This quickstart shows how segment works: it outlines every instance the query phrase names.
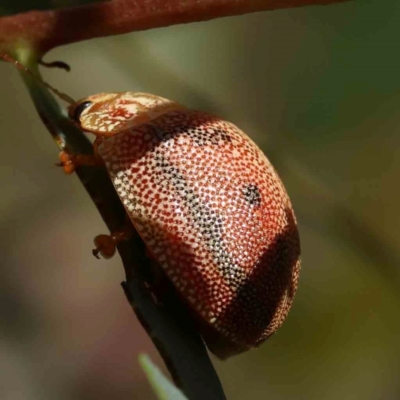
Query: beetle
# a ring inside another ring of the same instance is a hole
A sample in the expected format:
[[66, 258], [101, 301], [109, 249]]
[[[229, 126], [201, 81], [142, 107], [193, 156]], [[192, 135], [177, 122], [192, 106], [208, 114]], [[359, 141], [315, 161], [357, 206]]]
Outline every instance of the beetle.
[[[176, 102], [152, 94], [129, 92], [101, 93], [76, 101], [58, 91], [6, 54], [0, 52], [0, 57], [32, 75], [69, 104], [68, 115], [81, 129], [96, 135], [94, 143], [95, 156], [75, 155], [61, 152], [60, 159], [66, 173], [72, 173], [77, 166], [84, 164], [94, 165], [100, 163], [104, 165], [133, 225], [143, 240], [150, 254], [159, 264], [178, 292], [197, 318], [202, 335], [209, 349], [220, 358], [224, 359], [258, 346], [281, 326], [290, 310], [297, 287], [301, 263], [299, 234], [293, 209], [285, 188], [273, 166], [254, 142], [235, 125], [216, 116], [188, 108]], [[96, 237], [97, 252], [108, 258], [113, 255], [117, 243], [128, 236], [124, 231]]]
[[[129, 92], [94, 94], [70, 105], [68, 114], [81, 129], [96, 135], [94, 146], [97, 157], [105, 166], [130, 219], [153, 257], [157, 261], [182, 297], [201, 320], [203, 337], [211, 351], [222, 359], [258, 346], [281, 326], [291, 306], [298, 282], [300, 267], [300, 243], [296, 220], [288, 195], [276, 171], [263, 153], [251, 139], [235, 125], [216, 116], [187, 108], [180, 104], [152, 94]], [[71, 173], [68, 155], [61, 153], [65, 168]]]

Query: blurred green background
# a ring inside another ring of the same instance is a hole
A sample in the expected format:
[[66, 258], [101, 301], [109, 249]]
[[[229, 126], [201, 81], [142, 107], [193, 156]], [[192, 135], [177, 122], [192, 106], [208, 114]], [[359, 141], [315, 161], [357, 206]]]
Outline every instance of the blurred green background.
[[[44, 77], [53, 85], [77, 99], [97, 92], [135, 90], [153, 93], [217, 114], [239, 125], [263, 148], [283, 179], [297, 214], [302, 241], [303, 267], [297, 296], [293, 308], [281, 330], [259, 349], [221, 363], [213, 358], [229, 399], [316, 399], [400, 399], [399, 363], [400, 249], [399, 233], [400, 175], [400, 84], [399, 71], [400, 3], [396, 0], [366, 0], [335, 5], [268, 12], [160, 29], [75, 44], [56, 49], [46, 56], [47, 61], [59, 59], [69, 63], [73, 71], [43, 70]], [[2, 263], [0, 299], [0, 398], [10, 400], [45, 399], [155, 399], [137, 363], [137, 353], [145, 351], [162, 366], [153, 346], [134, 317], [119, 285], [124, 275], [119, 259], [97, 261], [91, 254], [93, 236], [107, 232], [92, 203], [75, 177], [67, 177], [56, 167], [57, 149], [38, 117], [16, 70], [9, 64], [1, 63], [0, 210], [0, 230]]]

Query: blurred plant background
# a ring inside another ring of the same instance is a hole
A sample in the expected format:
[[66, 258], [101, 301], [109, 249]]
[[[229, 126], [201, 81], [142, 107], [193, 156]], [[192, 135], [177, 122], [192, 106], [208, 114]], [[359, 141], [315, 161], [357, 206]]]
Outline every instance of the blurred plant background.
[[[278, 399], [398, 399], [400, 395], [399, 289], [400, 163], [400, 89], [398, 43], [400, 35], [400, 3], [396, 0], [366, 0], [335, 5], [259, 13], [88, 41], [55, 49], [46, 56], [46, 61], [61, 60], [69, 63], [73, 71], [42, 70], [48, 82], [77, 99], [100, 91], [145, 91], [180, 101], [189, 106], [218, 114], [240, 126], [263, 148], [283, 179], [297, 214], [302, 242], [303, 268], [297, 297], [290, 315], [280, 331], [257, 351], [252, 351], [225, 362], [214, 360], [229, 400]], [[8, 63], [1, 63], [0, 210], [0, 228], [2, 263], [0, 299], [0, 397], [7, 400], [66, 399], [154, 399], [153, 394], [137, 362], [138, 352], [148, 352], [156, 363], [163, 365], [131, 310], [119, 285], [125, 276], [119, 259], [97, 261], [91, 254], [93, 236], [107, 231], [79, 181], [56, 168], [57, 149], [38, 117], [17, 71]]]

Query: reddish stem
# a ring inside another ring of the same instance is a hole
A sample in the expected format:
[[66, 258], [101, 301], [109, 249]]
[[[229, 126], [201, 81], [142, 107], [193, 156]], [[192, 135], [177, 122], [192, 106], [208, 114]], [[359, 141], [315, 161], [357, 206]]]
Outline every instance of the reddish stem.
[[242, 14], [259, 11], [311, 5], [336, 3], [346, 0], [111, 0], [106, 2], [71, 8], [47, 11], [34, 11], [0, 18], [0, 51], [10, 51], [19, 43], [24, 43], [37, 51], [39, 55], [57, 46], [92, 38], [112, 35], [176, 24], [207, 20], [219, 17]]

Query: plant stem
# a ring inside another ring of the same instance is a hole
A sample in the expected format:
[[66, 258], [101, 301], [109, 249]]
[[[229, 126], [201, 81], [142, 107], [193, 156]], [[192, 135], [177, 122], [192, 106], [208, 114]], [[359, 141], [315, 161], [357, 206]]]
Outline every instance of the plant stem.
[[341, 2], [347, 0], [167, 0], [111, 0], [84, 6], [61, 8], [56, 10], [32, 11], [0, 18], [0, 51], [7, 51], [18, 43], [25, 42], [42, 54], [57, 46], [89, 39], [178, 24], [209, 20], [215, 18], [237, 15], [266, 10], [271, 10], [312, 5], [323, 5]]

